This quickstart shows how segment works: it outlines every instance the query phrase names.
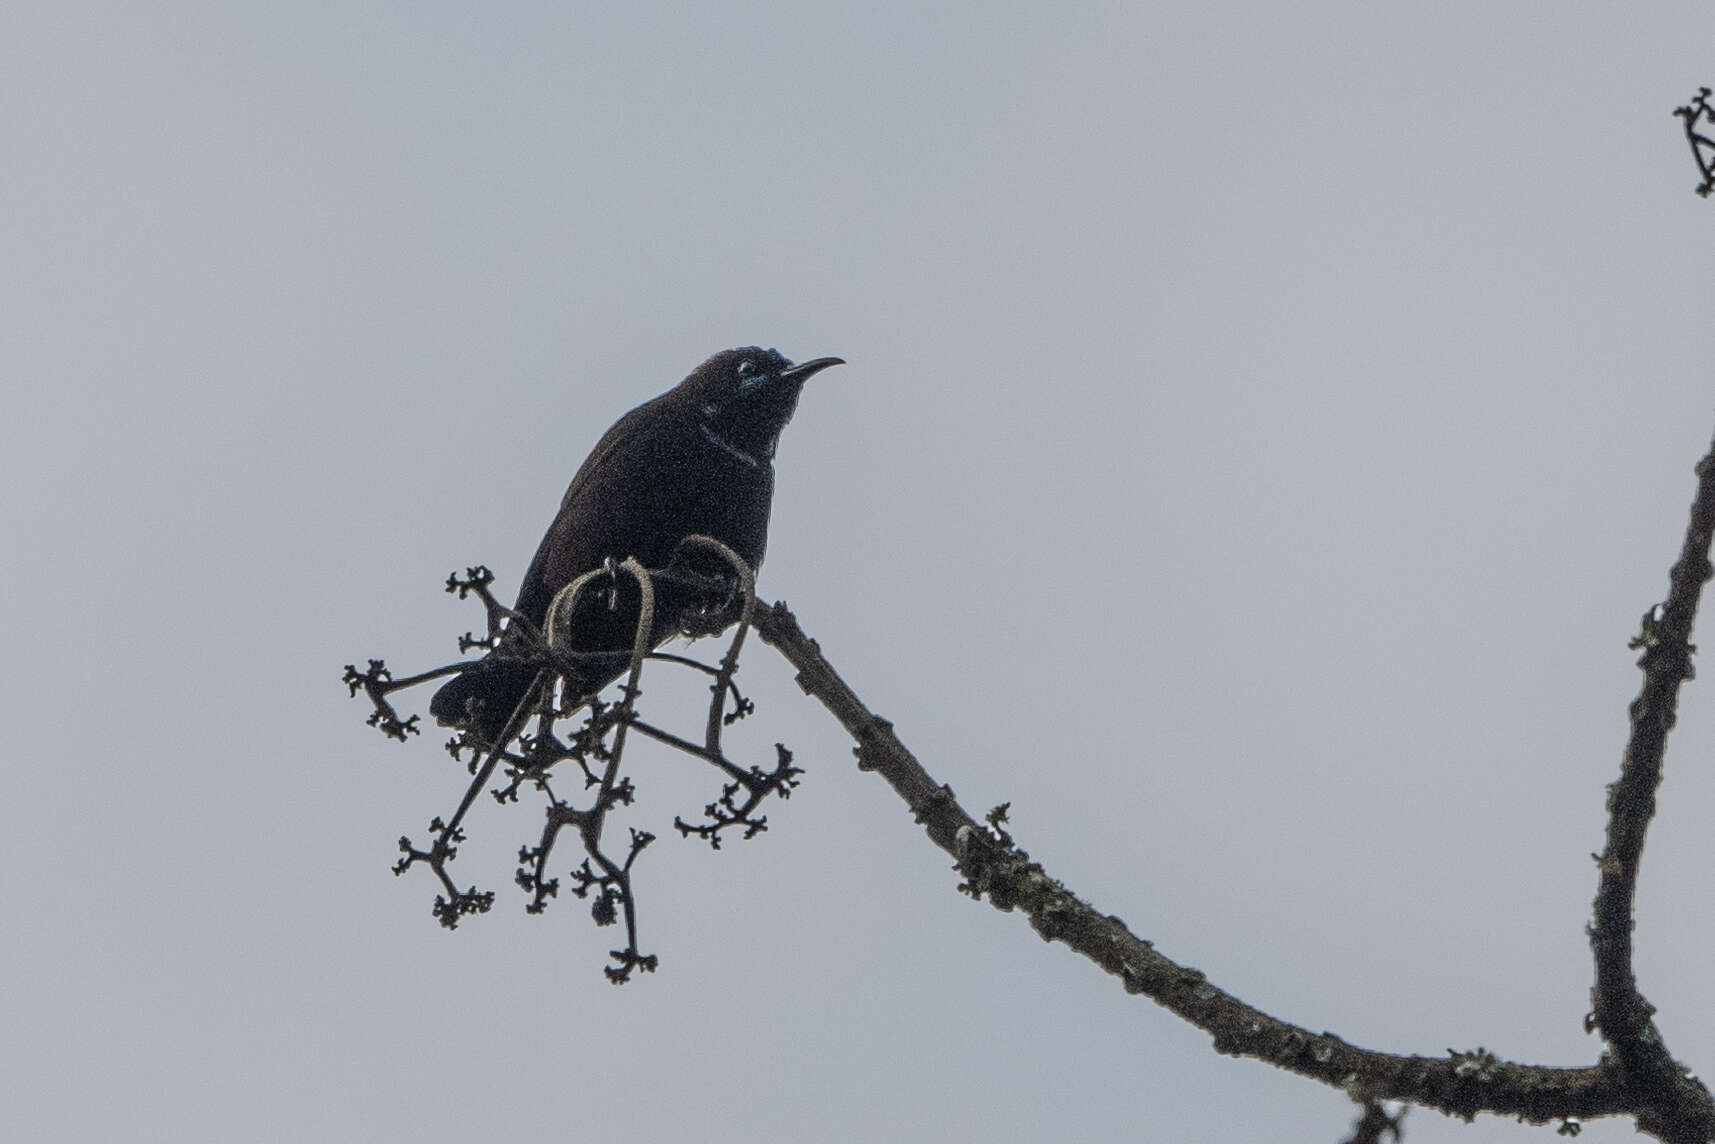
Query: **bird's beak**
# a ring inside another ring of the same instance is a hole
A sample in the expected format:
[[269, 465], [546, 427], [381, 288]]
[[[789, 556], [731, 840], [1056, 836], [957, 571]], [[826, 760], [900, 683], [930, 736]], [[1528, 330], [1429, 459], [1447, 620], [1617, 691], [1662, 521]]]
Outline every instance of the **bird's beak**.
[[777, 375], [777, 380], [801, 384], [815, 374], [828, 367], [845, 364], [845, 360], [837, 357], [821, 357], [788, 367]]

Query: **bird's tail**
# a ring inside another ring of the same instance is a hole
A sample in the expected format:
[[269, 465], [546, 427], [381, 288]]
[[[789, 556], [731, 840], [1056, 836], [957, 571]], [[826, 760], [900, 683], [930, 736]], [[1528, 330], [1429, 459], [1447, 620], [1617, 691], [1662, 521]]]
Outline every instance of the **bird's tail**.
[[490, 744], [499, 736], [519, 702], [524, 699], [536, 677], [538, 669], [527, 663], [490, 656], [476, 662], [441, 686], [432, 697], [429, 706], [430, 712], [440, 725], [471, 730]]

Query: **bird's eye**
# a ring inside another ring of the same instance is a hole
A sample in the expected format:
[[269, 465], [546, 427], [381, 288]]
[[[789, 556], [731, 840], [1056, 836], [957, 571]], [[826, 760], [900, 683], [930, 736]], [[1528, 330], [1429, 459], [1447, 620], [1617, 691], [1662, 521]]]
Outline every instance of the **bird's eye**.
[[703, 414], [708, 417], [714, 417], [719, 411], [718, 403], [710, 402], [704, 404], [702, 407]]
[[756, 369], [756, 364], [752, 359], [746, 358], [740, 362], [737, 368], [737, 372], [740, 377], [744, 377], [754, 373]]

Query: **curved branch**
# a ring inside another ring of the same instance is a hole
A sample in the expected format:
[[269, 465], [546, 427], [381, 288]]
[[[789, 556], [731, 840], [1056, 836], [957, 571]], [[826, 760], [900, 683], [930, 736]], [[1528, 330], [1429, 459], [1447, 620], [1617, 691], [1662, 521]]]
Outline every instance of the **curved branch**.
[[1484, 1112], [1538, 1122], [1617, 1115], [1641, 1115], [1652, 1103], [1626, 1070], [1610, 1059], [1588, 1068], [1551, 1068], [1504, 1061], [1482, 1048], [1435, 1057], [1397, 1055], [1360, 1048], [1329, 1032], [1315, 1032], [1280, 1020], [1218, 988], [1200, 971], [1167, 958], [1115, 917], [1102, 914], [1054, 880], [1001, 830], [1005, 808], [993, 812], [984, 826], [959, 805], [951, 789], [933, 779], [894, 732], [891, 722], [869, 710], [805, 633], [782, 602], [757, 608], [757, 634], [793, 665], [800, 688], [823, 704], [854, 738], [860, 768], [876, 771], [899, 793], [934, 843], [955, 858], [967, 881], [962, 889], [1004, 911], [1021, 910], [1044, 940], [1061, 941], [1120, 980], [1127, 993], [1141, 994], [1211, 1035], [1217, 1052], [1254, 1058], [1341, 1089], [1361, 1101], [1406, 1101], [1467, 1119]]

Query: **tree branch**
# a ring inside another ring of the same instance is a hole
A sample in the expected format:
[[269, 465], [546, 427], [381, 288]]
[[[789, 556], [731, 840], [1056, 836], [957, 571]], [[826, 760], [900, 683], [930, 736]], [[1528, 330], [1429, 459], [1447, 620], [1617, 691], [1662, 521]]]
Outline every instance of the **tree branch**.
[[1699, 480], [1679, 558], [1670, 571], [1669, 596], [1643, 614], [1640, 634], [1629, 645], [1643, 651], [1638, 662], [1645, 676], [1641, 691], [1629, 707], [1631, 730], [1619, 779], [1609, 787], [1606, 847], [1599, 860], [1599, 883], [1590, 935], [1596, 968], [1589, 1026], [1600, 1031], [1618, 1064], [1668, 1120], [1655, 1131], [1664, 1139], [1703, 1141], [1715, 1134], [1715, 1106], [1707, 1089], [1673, 1059], [1652, 1019], [1654, 1009], [1638, 990], [1632, 967], [1634, 898], [1646, 833], [1655, 809], [1667, 739], [1676, 722], [1679, 687], [1694, 676], [1691, 634], [1702, 588], [1712, 575], [1709, 554], [1715, 527], [1715, 446], [1695, 467]]
[[1362, 1103], [1406, 1101], [1469, 1120], [1482, 1111], [1540, 1124], [1560, 1119], [1563, 1132], [1576, 1132], [1578, 1118], [1635, 1115], [1639, 1128], [1671, 1141], [1707, 1140], [1715, 1124], [1707, 1091], [1671, 1061], [1648, 1019], [1649, 1008], [1631, 985], [1629, 935], [1631, 891], [1679, 683], [1690, 675], [1690, 631], [1699, 589], [1710, 573], [1707, 554], [1715, 519], [1715, 452], [1699, 464], [1700, 487], [1670, 596], [1646, 624], [1645, 692], [1633, 706], [1634, 743], [1611, 802], [1616, 812], [1604, 872], [1597, 926], [1599, 1021], [1615, 1052], [1589, 1068], [1550, 1068], [1501, 1060], [1484, 1048], [1437, 1057], [1396, 1055], [1357, 1047], [1328, 1032], [1317, 1033], [1277, 1019], [1216, 987], [1202, 972], [1169, 959], [1112, 915], [1103, 915], [1052, 878], [1005, 832], [1006, 806], [991, 812], [984, 826], [959, 805], [950, 787], [935, 781], [898, 737], [889, 721], [868, 709], [782, 603], [757, 608], [757, 632], [793, 665], [799, 686], [827, 708], [854, 739], [860, 768], [876, 771], [897, 791], [934, 843], [953, 857], [966, 880], [960, 889], [1005, 911], [1021, 910], [1044, 940], [1061, 941], [1119, 979], [1127, 992], [1144, 995], [1211, 1036], [1218, 1053], [1251, 1057], [1343, 1090]]

